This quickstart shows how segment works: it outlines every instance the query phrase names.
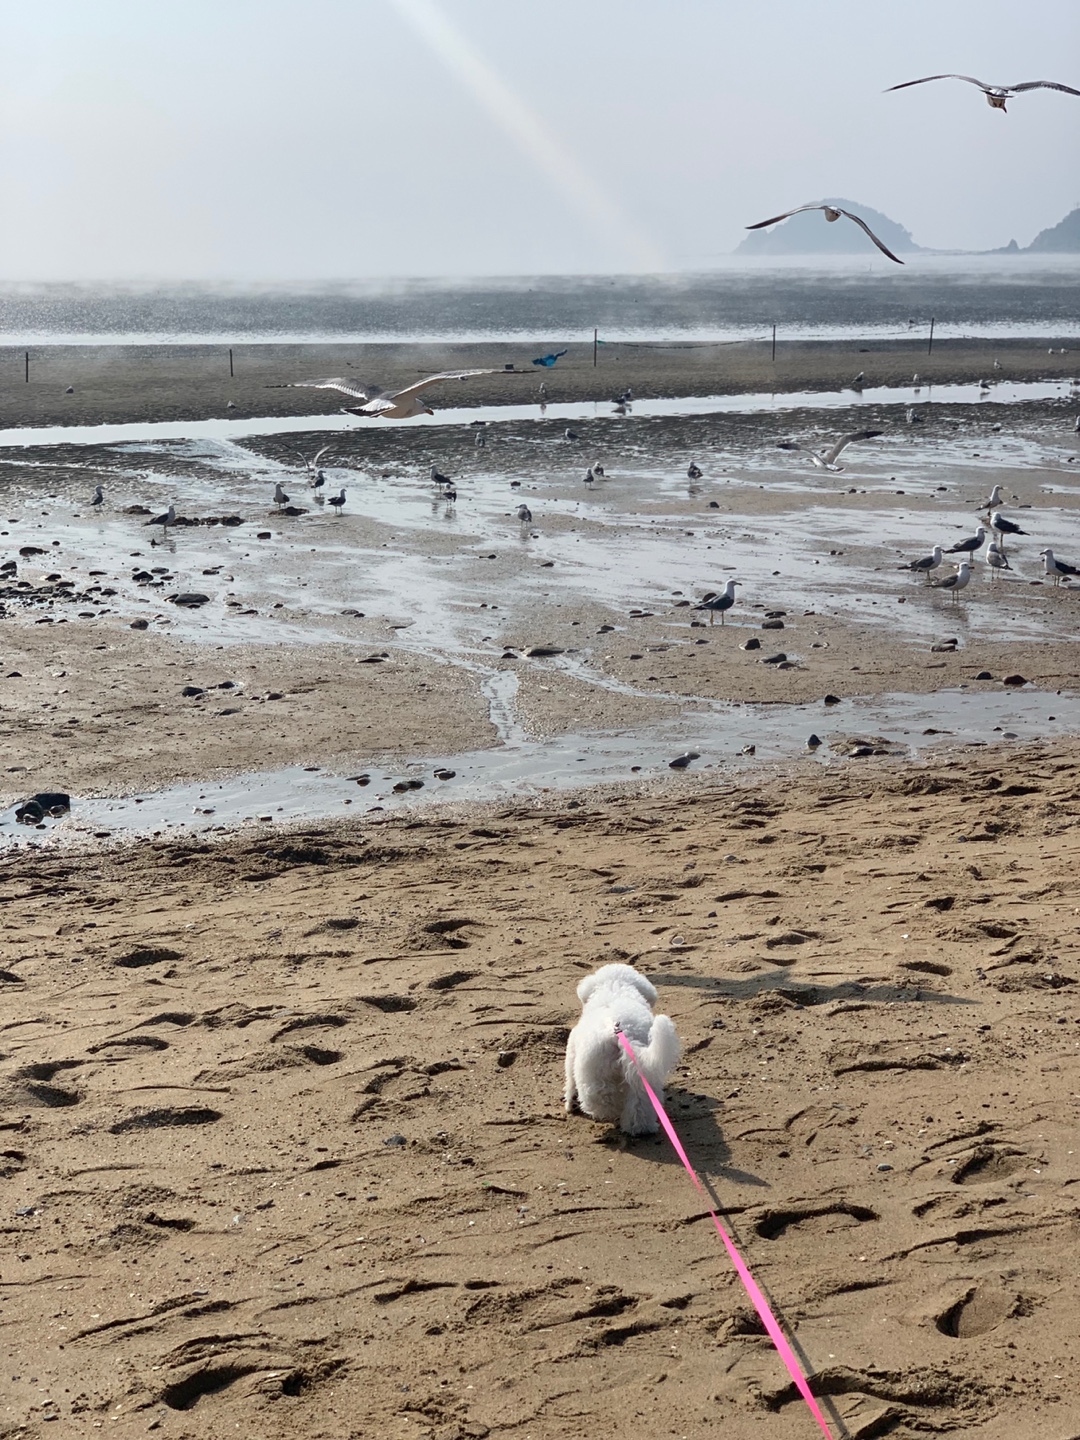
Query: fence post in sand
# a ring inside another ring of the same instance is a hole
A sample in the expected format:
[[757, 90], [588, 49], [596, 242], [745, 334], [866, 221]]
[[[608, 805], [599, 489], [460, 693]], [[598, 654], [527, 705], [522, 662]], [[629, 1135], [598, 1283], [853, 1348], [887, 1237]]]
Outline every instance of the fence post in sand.
[[927, 354], [929, 355], [932, 351], [934, 330], [935, 321], [932, 316], [930, 324], [929, 340]]
[[232, 378], [234, 374], [233, 353], [231, 346], [229, 349], [229, 360], [230, 378]]
[[25, 383], [29, 383], [29, 351], [24, 352], [25, 368]]
[[596, 368], [597, 364], [598, 340], [598, 329], [594, 326], [593, 355], [593, 367]]
[[775, 362], [776, 354], [776, 326], [774, 322], [772, 326], [772, 337], [771, 358], [773, 362]]

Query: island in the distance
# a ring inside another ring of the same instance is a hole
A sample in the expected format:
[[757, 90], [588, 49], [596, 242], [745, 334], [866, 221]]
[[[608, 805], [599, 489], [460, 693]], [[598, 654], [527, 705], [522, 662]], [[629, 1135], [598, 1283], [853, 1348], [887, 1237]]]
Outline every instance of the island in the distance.
[[[843, 221], [833, 224], [824, 223], [820, 211], [808, 211], [794, 216], [770, 230], [751, 232], [736, 248], [734, 254], [753, 256], [775, 256], [877, 253], [873, 244], [856, 226]], [[1080, 207], [1075, 208], [1056, 225], [1040, 232], [1028, 246], [1022, 247], [1014, 240], [1000, 249], [983, 252], [942, 252], [916, 243], [907, 229], [881, 212], [855, 201], [830, 197], [818, 203], [833, 205], [860, 215], [883, 243], [896, 253], [980, 253], [1005, 255], [1039, 253], [1080, 253]]]

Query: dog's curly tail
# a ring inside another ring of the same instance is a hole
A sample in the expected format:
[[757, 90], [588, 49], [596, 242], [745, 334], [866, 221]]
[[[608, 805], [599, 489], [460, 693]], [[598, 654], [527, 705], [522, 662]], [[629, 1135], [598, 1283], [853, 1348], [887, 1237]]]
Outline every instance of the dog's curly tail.
[[639, 1060], [650, 1075], [665, 1077], [675, 1068], [681, 1056], [681, 1045], [673, 1021], [667, 1015], [658, 1015], [654, 1017], [648, 1046], [638, 1049]]

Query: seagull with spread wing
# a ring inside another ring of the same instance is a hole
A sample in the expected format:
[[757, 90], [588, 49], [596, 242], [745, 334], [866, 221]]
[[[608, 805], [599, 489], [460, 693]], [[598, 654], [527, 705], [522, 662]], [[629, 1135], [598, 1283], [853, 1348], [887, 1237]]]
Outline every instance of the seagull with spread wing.
[[768, 220], [744, 227], [751, 230], [763, 229], [779, 223], [798, 213], [815, 210], [824, 212], [826, 220], [831, 223], [843, 216], [851, 220], [862, 229], [880, 251], [897, 264], [905, 263], [894, 255], [859, 216], [840, 207], [824, 203], [803, 205]]
[[334, 447], [330, 445], [326, 445], [318, 450], [313, 457], [309, 458], [296, 450], [289, 449], [289, 453], [295, 456], [304, 465], [310, 476], [315, 477], [320, 471], [320, 463], [325, 455], [330, 454]]
[[994, 108], [1006, 113], [1006, 101], [1016, 94], [1040, 88], [1046, 88], [1080, 96], [1080, 91], [1058, 82], [1044, 81], [1023, 82], [1012, 86], [999, 86], [991, 85], [969, 76], [954, 74], [943, 74], [918, 79], [887, 88], [885, 93], [932, 81], [943, 79], [958, 79], [977, 86], [983, 93], [989, 105]]
[[377, 417], [393, 420], [409, 419], [424, 414], [435, 414], [421, 397], [428, 388], [440, 382], [457, 380], [503, 372], [488, 368], [441, 372], [427, 377], [399, 391], [389, 392], [379, 386], [350, 378], [334, 378], [316, 381], [292, 382], [283, 388], [314, 388], [335, 390], [361, 401], [360, 405], [345, 407], [349, 413], [364, 417]]
[[830, 450], [820, 453], [799, 443], [790, 441], [779, 442], [778, 448], [789, 450], [796, 450], [808, 453], [814, 466], [836, 473], [843, 471], [845, 467], [837, 463], [839, 455], [849, 444], [878, 437], [884, 432], [873, 430], [864, 430], [845, 435]]

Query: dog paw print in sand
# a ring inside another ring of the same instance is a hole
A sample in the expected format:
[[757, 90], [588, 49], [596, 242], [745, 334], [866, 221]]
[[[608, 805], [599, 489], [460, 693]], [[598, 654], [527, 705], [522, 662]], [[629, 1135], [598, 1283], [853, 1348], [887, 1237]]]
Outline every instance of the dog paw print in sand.
[[[815, 1371], [811, 1384], [815, 1396], [833, 1398], [850, 1440], [866, 1440], [908, 1426], [921, 1433], [963, 1429], [984, 1422], [995, 1410], [991, 1388], [974, 1377], [944, 1367], [914, 1366], [903, 1370], [859, 1369], [834, 1364]], [[793, 1383], [774, 1389], [761, 1389], [759, 1398], [763, 1408], [774, 1413], [804, 1402]]]
[[407, 936], [408, 949], [415, 951], [461, 950], [468, 948], [471, 942], [470, 938], [462, 932], [469, 927], [475, 927], [480, 923], [468, 917], [450, 917], [436, 918], [413, 928]]
[[967, 1288], [962, 1295], [934, 1317], [935, 1328], [943, 1335], [960, 1340], [976, 1338], [994, 1331], [1007, 1320], [1032, 1314], [1035, 1306], [1031, 1300], [997, 1283], [985, 1282]]
[[86, 1062], [70, 1059], [58, 1061], [44, 1061], [25, 1065], [15, 1073], [11, 1099], [20, 1099], [22, 1104], [53, 1109], [72, 1107], [79, 1104], [83, 1097], [82, 1092], [68, 1083], [56, 1083], [56, 1077], [79, 1067]]

